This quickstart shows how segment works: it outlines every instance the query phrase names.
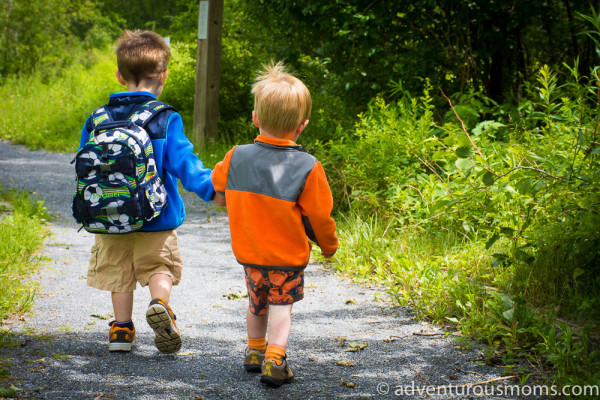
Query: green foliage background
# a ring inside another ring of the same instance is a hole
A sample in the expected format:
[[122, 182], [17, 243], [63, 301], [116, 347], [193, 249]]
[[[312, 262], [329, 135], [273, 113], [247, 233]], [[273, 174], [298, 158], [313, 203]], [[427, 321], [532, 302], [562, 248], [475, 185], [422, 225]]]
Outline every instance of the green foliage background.
[[[600, 210], [599, 186], [600, 32], [599, 1], [532, 2], [525, 0], [462, 1], [306, 0], [225, 0], [222, 44], [219, 141], [202, 150], [201, 158], [212, 167], [232, 145], [251, 141], [256, 132], [250, 120], [253, 103], [249, 91], [257, 69], [271, 60], [282, 60], [310, 88], [314, 106], [310, 123], [299, 141], [325, 164], [333, 191], [342, 247], [329, 265], [359, 281], [375, 280], [385, 284], [394, 302], [412, 305], [418, 314], [488, 344], [485, 362], [500, 364], [523, 379], [540, 379], [566, 384], [599, 382], [598, 365]], [[0, 4], [0, 94], [5, 102], [0, 118], [0, 137], [36, 148], [75, 151], [84, 119], [110, 92], [121, 90], [113, 76], [116, 67], [111, 45], [123, 29], [151, 29], [171, 38], [172, 58], [169, 77], [161, 99], [178, 108], [188, 129], [192, 120], [198, 4], [190, 1], [48, 0], [33, 3], [22, 0], [6, 0]], [[518, 366], [524, 356], [534, 368]]]

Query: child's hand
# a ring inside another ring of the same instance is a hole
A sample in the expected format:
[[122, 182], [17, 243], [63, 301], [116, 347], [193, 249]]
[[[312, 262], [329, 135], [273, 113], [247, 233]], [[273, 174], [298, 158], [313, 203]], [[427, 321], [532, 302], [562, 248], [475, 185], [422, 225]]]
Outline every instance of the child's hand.
[[326, 258], [327, 259], [328, 259], [332, 258], [335, 253], [330, 254], [326, 254], [322, 252], [322, 254], [321, 252], [322, 256]]
[[214, 197], [213, 200], [217, 205], [224, 207], [226, 207], [226, 200], [225, 196], [217, 192], [216, 192]]

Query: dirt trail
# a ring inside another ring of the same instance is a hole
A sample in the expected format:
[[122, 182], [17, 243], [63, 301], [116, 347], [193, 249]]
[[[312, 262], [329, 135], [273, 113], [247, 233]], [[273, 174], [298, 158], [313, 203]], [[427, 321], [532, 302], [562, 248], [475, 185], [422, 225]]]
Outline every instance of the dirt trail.
[[[75, 182], [69, 155], [29, 150], [0, 141], [0, 182], [37, 193], [57, 219], [51, 223], [52, 235], [42, 252], [50, 259], [37, 277], [40, 287], [34, 309], [25, 319], [8, 325], [19, 338], [21, 344], [10, 351], [11, 372], [22, 398], [47, 399], [219, 399], [469, 398], [462, 395], [453, 396], [399, 395], [403, 387], [462, 385], [498, 378], [502, 371], [477, 362], [479, 351], [462, 351], [451, 337], [445, 337], [435, 326], [417, 321], [407, 308], [390, 308], [384, 302], [376, 301], [377, 290], [353, 284], [315, 263], [307, 267], [305, 299], [294, 305], [288, 359], [296, 375], [295, 382], [277, 389], [266, 387], [259, 382], [259, 375], [246, 373], [241, 363], [245, 344], [245, 313], [247, 299], [237, 295], [244, 292], [243, 270], [231, 254], [226, 214], [190, 194], [184, 196], [188, 212], [185, 223], [177, 230], [185, 267], [182, 283], [174, 289], [171, 301], [184, 341], [182, 350], [176, 355], [161, 354], [154, 348], [152, 331], [145, 321], [145, 310], [150, 299], [147, 288], [137, 288], [133, 318], [138, 333], [134, 350], [128, 354], [112, 354], [107, 351], [108, 323], [112, 312], [109, 293], [86, 287], [86, 266], [93, 236], [77, 228], [70, 215], [70, 201]], [[352, 342], [366, 346], [362, 351], [350, 352]]]

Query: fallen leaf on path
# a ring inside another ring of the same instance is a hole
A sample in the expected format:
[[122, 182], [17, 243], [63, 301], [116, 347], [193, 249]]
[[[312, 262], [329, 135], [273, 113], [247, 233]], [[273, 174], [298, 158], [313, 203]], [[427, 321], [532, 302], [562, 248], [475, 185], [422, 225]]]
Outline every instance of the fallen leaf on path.
[[350, 299], [346, 300], [345, 304], [356, 304], [356, 300], [354, 299]]
[[347, 382], [342, 379], [341, 378], [341, 382], [340, 386], [352, 387], [350, 388], [352, 388], [356, 386], [357, 385], [353, 382]]
[[177, 356], [187, 356], [196, 354], [196, 352], [191, 351], [188, 351], [184, 352], [176, 353]]
[[361, 343], [363, 344], [353, 341], [348, 344], [348, 346], [349, 348], [343, 351], [348, 352], [356, 352], [360, 351], [364, 349], [368, 346], [368, 343]]
[[104, 397], [109, 398], [111, 398], [115, 396], [115, 394], [113, 393], [102, 393], [93, 400], [98, 400]]
[[98, 319], [107, 320], [113, 317], [113, 314], [111, 313], [103, 315], [99, 314], [91, 314], [90, 316]]
[[355, 365], [354, 363], [350, 361], [345, 360], [343, 361], [339, 361], [335, 362], [337, 365], [349, 367], [354, 367]]
[[225, 297], [229, 300], [233, 300], [247, 298], [249, 294], [240, 292], [238, 293], [227, 293], [223, 294], [223, 297]]

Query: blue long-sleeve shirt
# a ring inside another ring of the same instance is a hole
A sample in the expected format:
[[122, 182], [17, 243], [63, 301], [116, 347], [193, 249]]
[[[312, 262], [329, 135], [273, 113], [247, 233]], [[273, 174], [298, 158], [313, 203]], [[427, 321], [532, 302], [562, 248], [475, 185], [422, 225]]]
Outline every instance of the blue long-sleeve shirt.
[[[185, 207], [178, 190], [178, 179], [187, 191], [193, 192], [206, 201], [210, 201], [214, 196], [214, 189], [210, 179], [211, 169], [204, 168], [203, 163], [193, 152], [193, 145], [185, 136], [182, 118], [175, 110], [167, 110], [157, 115], [147, 126], [152, 143], [158, 172], [167, 191], [167, 205], [159, 216], [150, 221], [144, 223], [142, 231], [156, 231], [173, 229], [181, 225], [185, 218]], [[113, 120], [126, 119], [138, 104], [157, 99], [152, 93], [144, 91], [110, 93], [109, 102], [106, 106]], [[82, 130], [79, 148], [81, 149], [87, 141], [92, 128], [91, 119], [88, 118]]]

